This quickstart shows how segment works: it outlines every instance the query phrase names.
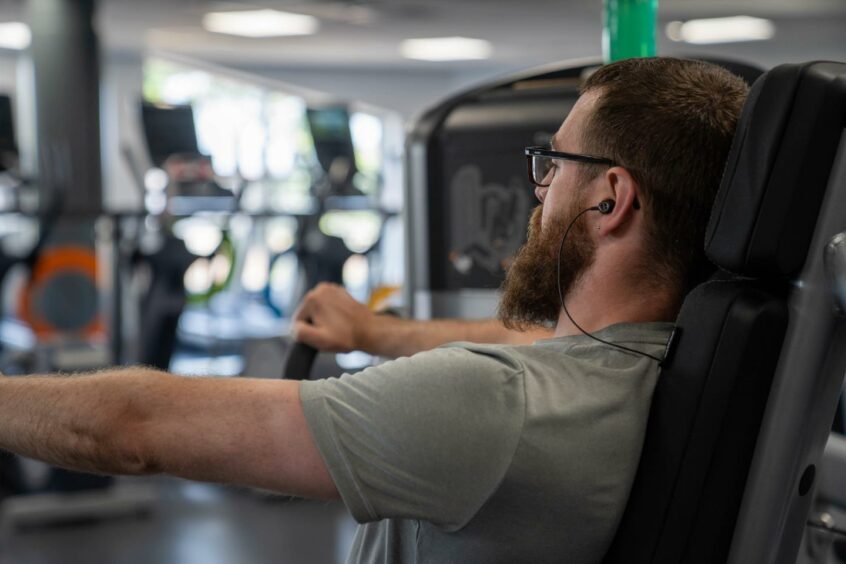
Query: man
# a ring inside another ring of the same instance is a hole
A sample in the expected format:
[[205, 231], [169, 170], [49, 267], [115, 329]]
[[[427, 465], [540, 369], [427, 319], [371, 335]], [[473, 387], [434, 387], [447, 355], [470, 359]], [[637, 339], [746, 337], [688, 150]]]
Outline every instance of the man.
[[[638, 59], [602, 67], [584, 83], [583, 94], [553, 139], [552, 151], [532, 150], [532, 177], [540, 203], [532, 218], [529, 239], [507, 275], [500, 312], [504, 328], [483, 324], [473, 328], [511, 338], [507, 332], [554, 321], [554, 337], [529, 345], [492, 346], [464, 343], [405, 358], [338, 379], [302, 383], [245, 379], [187, 379], [139, 368], [69, 378], [43, 377], [0, 379], [0, 447], [80, 470], [133, 474], [164, 472], [194, 479], [252, 485], [308, 497], [328, 499], [340, 497], [361, 524], [349, 560], [356, 562], [598, 562], [612, 538], [635, 473], [659, 361], [684, 294], [701, 264], [703, 231], [746, 91], [743, 81], [713, 66], [670, 59]], [[300, 336], [323, 329], [327, 318], [315, 299], [303, 306]]]

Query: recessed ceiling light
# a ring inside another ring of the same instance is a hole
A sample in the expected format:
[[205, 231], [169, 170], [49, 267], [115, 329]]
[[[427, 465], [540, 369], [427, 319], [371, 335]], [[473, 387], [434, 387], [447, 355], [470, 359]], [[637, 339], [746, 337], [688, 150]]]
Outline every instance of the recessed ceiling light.
[[444, 37], [436, 38], [408, 39], [402, 42], [400, 49], [403, 58], [431, 61], [469, 60], [489, 59], [493, 51], [492, 46], [488, 41], [461, 37]]
[[224, 12], [212, 12], [205, 15], [202, 21], [203, 27], [207, 30], [213, 32], [255, 38], [302, 35], [314, 34], [319, 28], [319, 22], [316, 17], [268, 9], [259, 10]]
[[666, 34], [671, 40], [695, 44], [709, 44], [764, 40], [772, 38], [775, 33], [775, 24], [770, 20], [746, 16], [688, 20], [687, 22], [676, 21], [668, 23], [666, 27]]
[[31, 33], [29, 28], [26, 24], [19, 22], [6, 22], [0, 24], [0, 48], [19, 50], [25, 49], [30, 45], [31, 39]]

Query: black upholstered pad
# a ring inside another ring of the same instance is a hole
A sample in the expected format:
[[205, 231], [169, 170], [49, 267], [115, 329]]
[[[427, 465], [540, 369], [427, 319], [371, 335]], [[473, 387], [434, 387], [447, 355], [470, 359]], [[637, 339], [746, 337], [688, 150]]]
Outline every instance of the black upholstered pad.
[[710, 259], [721, 268], [747, 276], [790, 275], [799, 270], [805, 259], [840, 137], [846, 124], [846, 63], [815, 62], [798, 65], [782, 65], [768, 72], [754, 84], [740, 121], [706, 236], [706, 251]]
[[747, 281], [711, 281], [697, 287], [686, 299], [677, 323], [682, 332], [674, 355], [662, 372], [654, 397], [640, 464], [623, 520], [604, 564], [713, 563], [725, 560], [767, 396], [787, 322], [787, 310], [783, 299]]

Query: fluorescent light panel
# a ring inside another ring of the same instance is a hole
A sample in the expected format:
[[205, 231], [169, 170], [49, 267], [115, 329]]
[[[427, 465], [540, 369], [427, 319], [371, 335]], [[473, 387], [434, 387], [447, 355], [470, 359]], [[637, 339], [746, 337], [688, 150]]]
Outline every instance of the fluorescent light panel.
[[315, 34], [319, 28], [319, 21], [312, 16], [267, 9], [259, 10], [207, 13], [202, 20], [203, 27], [207, 30], [213, 32], [252, 38], [258, 38]]
[[26, 24], [19, 22], [5, 22], [0, 24], [0, 48], [19, 50], [25, 49], [30, 45], [31, 39], [31, 33], [29, 28]]
[[775, 26], [771, 20], [746, 16], [731, 17], [691, 20], [684, 22], [676, 21], [668, 23], [666, 27], [666, 34], [671, 40], [693, 44], [711, 44], [766, 40], [772, 38], [775, 33]]
[[460, 37], [443, 37], [441, 38], [431, 38], [409, 39], [402, 42], [400, 49], [402, 56], [409, 59], [432, 61], [473, 60], [488, 59], [491, 55], [493, 50], [491, 44], [484, 40]]

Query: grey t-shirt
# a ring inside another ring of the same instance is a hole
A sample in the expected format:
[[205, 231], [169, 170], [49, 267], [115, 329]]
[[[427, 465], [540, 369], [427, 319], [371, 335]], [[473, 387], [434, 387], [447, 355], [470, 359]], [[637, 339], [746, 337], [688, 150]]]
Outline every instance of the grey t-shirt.
[[[657, 361], [604, 345], [583, 335], [538, 341], [529, 347], [457, 343], [367, 369], [355, 375], [302, 383], [301, 402], [312, 435], [344, 502], [360, 525], [349, 558], [353, 563], [565, 563], [574, 564], [599, 562], [611, 541], [623, 511], [639, 459], [650, 403], [659, 372]], [[595, 336], [660, 357], [673, 326], [667, 323], [617, 324], [598, 332]]]

